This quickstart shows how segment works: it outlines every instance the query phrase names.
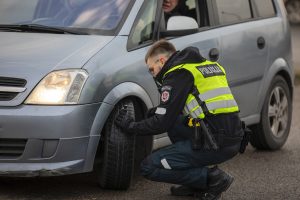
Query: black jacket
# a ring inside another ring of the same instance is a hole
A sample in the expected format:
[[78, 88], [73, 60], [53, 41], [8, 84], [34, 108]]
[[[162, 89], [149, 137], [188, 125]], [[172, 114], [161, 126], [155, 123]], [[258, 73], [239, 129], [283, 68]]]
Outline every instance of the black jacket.
[[168, 60], [165, 64], [162, 69], [157, 76], [156, 79], [162, 86], [161, 89], [161, 99], [160, 104], [157, 108], [161, 112], [155, 112], [161, 114], [156, 114], [152, 117], [146, 119], [139, 122], [132, 122], [129, 126], [129, 131], [141, 135], [153, 135], [160, 134], [166, 132], [171, 129], [175, 122], [177, 118], [181, 113], [185, 105], [186, 100], [193, 87], [194, 83], [194, 79], [191, 73], [186, 70], [176, 70], [167, 74], [165, 77], [163, 77], [166, 72], [173, 67], [181, 64], [192, 63], [200, 63], [206, 61], [200, 54], [197, 48], [193, 47], [188, 47], [181, 51], [174, 53]]

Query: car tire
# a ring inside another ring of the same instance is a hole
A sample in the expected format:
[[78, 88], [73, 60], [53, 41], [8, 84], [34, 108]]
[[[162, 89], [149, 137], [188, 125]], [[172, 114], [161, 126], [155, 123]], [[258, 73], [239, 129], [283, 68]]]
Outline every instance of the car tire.
[[287, 139], [289, 134], [291, 122], [292, 114], [292, 103], [291, 94], [287, 83], [284, 78], [280, 76], [276, 76], [272, 81], [266, 97], [264, 102], [261, 114], [261, 120], [259, 124], [250, 127], [253, 132], [250, 142], [255, 148], [263, 150], [275, 150], [279, 149], [283, 146]]
[[113, 111], [109, 117], [102, 133], [98, 150], [100, 155], [96, 169], [97, 174], [98, 178], [98, 182], [102, 188], [109, 189], [116, 189], [120, 190], [124, 189], [128, 189], [130, 185], [134, 167], [135, 136], [123, 132], [120, 128], [115, 125], [114, 121], [120, 110], [126, 105], [129, 111], [130, 115], [135, 116], [135, 109], [133, 101], [129, 99], [123, 101], [116, 105]]

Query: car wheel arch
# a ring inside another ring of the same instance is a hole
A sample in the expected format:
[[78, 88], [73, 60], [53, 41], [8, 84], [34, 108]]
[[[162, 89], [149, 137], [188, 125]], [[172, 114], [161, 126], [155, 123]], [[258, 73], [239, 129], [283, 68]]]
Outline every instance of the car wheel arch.
[[[251, 140], [251, 144], [258, 149], [262, 149], [275, 150], [281, 148], [285, 141], [283, 136], [281, 141], [276, 144], [275, 140], [270, 139], [272, 136], [266, 128], [266, 122], [267, 124], [266, 117], [266, 102], [272, 97], [269, 95], [273, 95], [274, 85], [280, 81], [279, 87], [284, 90], [288, 93], [284, 95], [288, 95], [291, 101], [290, 107], [292, 106], [294, 81], [294, 73], [289, 66], [287, 62], [283, 59], [280, 58], [275, 61], [271, 65], [264, 74], [263, 81], [261, 89], [258, 94], [259, 98], [260, 98], [258, 106], [258, 113], [259, 118], [256, 119], [259, 121], [247, 125], [254, 131]], [[284, 133], [288, 135], [289, 126]], [[289, 123], [290, 118], [286, 121]], [[290, 116], [289, 114], [286, 116]], [[292, 109], [292, 107], [289, 108]]]
[[289, 68], [288, 64], [284, 59], [280, 58], [277, 58], [268, 69], [268, 71], [264, 73], [265, 75], [263, 82], [264, 87], [261, 87], [261, 91], [259, 93], [260, 98], [258, 106], [258, 111], [260, 112], [262, 109], [267, 93], [270, 87], [273, 80], [276, 76], [280, 76], [284, 78], [288, 85], [292, 99], [293, 97], [293, 87], [294, 75], [293, 71]]
[[[86, 167], [87, 171], [93, 170], [97, 156], [97, 152], [99, 147], [100, 141], [101, 136], [104, 130], [105, 125], [110, 115], [118, 104], [129, 99], [133, 101], [136, 106], [137, 106], [141, 113], [139, 118], [143, 118], [145, 113], [147, 109], [153, 107], [153, 105], [149, 96], [143, 88], [138, 85], [134, 83], [128, 82], [130, 83], [123, 83], [118, 85], [109, 92], [104, 99], [96, 115], [90, 134], [91, 136], [97, 135], [97, 142], [93, 141], [93, 145], [89, 146], [87, 153], [87, 158], [89, 159], [86, 163]], [[151, 146], [152, 148], [152, 143], [146, 143], [147, 147]], [[137, 155], [137, 157], [141, 157], [141, 155]], [[138, 139], [138, 141], [145, 139]]]
[[118, 85], [111, 90], [110, 91], [105, 97], [94, 119], [94, 122], [90, 132], [90, 135], [100, 135], [102, 129], [110, 114], [113, 110], [115, 105], [116, 105], [124, 99], [127, 98], [133, 98], [137, 100], [144, 108], [145, 109], [153, 107], [153, 104], [150, 97], [144, 89], [140, 86], [135, 83], [129, 82], [125, 82]]
[[[284, 144], [289, 134], [290, 127], [291, 123], [292, 113], [292, 106], [293, 102], [291, 89], [288, 82], [284, 76], [285, 74], [281, 72], [274, 77], [268, 87], [266, 95], [264, 96], [264, 100], [262, 108], [260, 111], [260, 119], [259, 123], [254, 125], [250, 126], [253, 132], [251, 139], [251, 144], [258, 149], [271, 150], [276, 150], [281, 148]], [[268, 110], [272, 108], [272, 111]]]

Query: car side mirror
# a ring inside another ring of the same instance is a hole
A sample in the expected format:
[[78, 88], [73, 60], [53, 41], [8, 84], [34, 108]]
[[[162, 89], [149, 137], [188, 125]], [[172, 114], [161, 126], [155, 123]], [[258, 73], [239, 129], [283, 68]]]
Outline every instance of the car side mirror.
[[190, 29], [196, 29], [198, 28], [198, 24], [196, 20], [194, 18], [185, 16], [173, 16], [168, 19], [167, 26], [167, 31], [183, 30]]

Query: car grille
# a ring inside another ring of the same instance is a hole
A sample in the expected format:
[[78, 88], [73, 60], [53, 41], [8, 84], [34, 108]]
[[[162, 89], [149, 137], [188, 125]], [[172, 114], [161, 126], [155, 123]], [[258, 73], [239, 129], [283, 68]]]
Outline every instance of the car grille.
[[25, 88], [24, 88], [27, 82], [25, 79], [14, 78], [6, 77], [0, 77], [0, 101], [9, 101], [13, 99], [21, 92], [25, 91]]
[[20, 157], [23, 153], [26, 145], [27, 139], [0, 139], [0, 159], [6, 159], [11, 158], [9, 159]]
[[1, 92], [0, 90], [0, 101], [9, 101], [13, 99], [17, 96], [18, 93], [16, 92]]

